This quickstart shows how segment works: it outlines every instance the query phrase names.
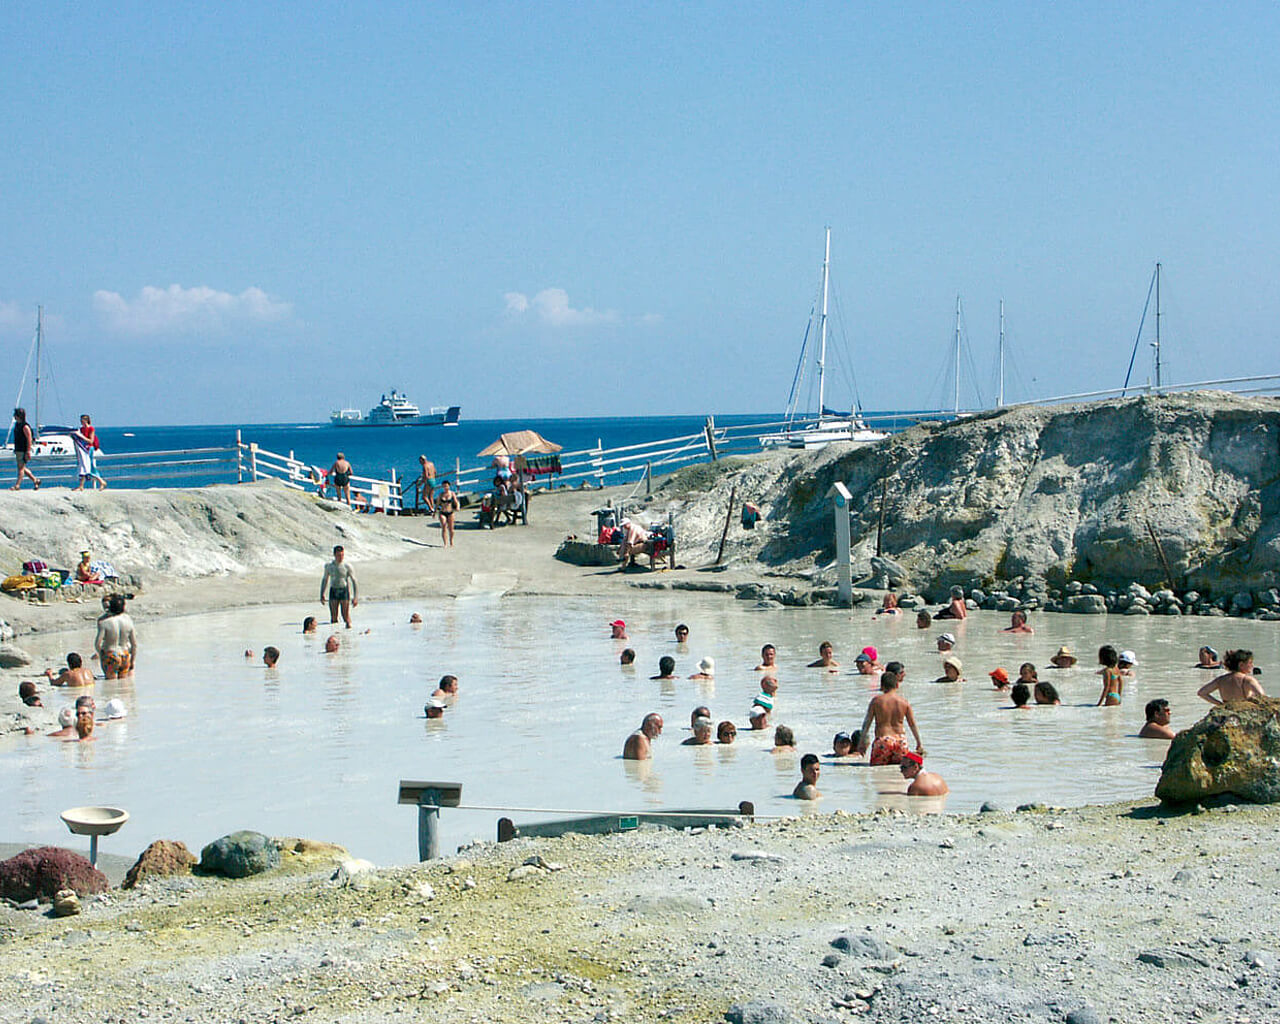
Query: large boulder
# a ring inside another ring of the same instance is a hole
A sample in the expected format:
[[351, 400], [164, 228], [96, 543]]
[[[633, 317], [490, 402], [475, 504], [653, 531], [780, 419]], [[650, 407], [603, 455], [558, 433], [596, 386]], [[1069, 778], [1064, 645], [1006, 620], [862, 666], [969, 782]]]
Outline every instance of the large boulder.
[[131, 889], [152, 878], [165, 877], [175, 875], [188, 875], [197, 861], [195, 857], [181, 841], [156, 840], [145, 849], [126, 874], [122, 888]]
[[216, 840], [203, 848], [199, 868], [202, 873], [222, 875], [231, 878], [242, 878], [279, 867], [281, 863], [280, 850], [271, 838], [255, 831], [241, 830]]
[[23, 649], [11, 643], [5, 642], [0, 642], [0, 668], [22, 668], [30, 665], [32, 661], [30, 654]]
[[1258, 698], [1244, 701], [1234, 701], [1212, 710], [1199, 722], [1177, 735], [1171, 744], [1154, 794], [1166, 803], [1185, 803], [1227, 793], [1254, 802], [1265, 803], [1280, 802], [1280, 698]]
[[62, 890], [73, 890], [79, 897], [104, 892], [109, 886], [108, 879], [83, 857], [66, 849], [54, 847], [39, 847], [24, 851], [5, 861], [0, 861], [0, 896], [19, 902], [35, 899], [50, 901]]
[[1067, 598], [1066, 607], [1067, 612], [1082, 614], [1103, 614], [1107, 613], [1106, 600], [1102, 595], [1094, 594], [1079, 594]]

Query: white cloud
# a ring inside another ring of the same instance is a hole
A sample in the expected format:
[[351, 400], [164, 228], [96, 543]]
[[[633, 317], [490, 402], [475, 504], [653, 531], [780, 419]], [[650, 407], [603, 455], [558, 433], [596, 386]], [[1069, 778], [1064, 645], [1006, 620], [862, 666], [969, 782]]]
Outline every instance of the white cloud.
[[257, 287], [249, 287], [237, 295], [203, 286], [187, 288], [174, 284], [167, 288], [143, 287], [134, 299], [128, 300], [116, 292], [101, 290], [95, 292], [93, 298], [94, 309], [109, 330], [126, 335], [153, 335], [163, 333], [217, 332], [239, 325], [279, 322], [291, 318], [293, 310], [292, 304], [275, 299]]
[[504, 297], [508, 316], [514, 319], [531, 317], [545, 325], [553, 327], [579, 327], [616, 322], [619, 318], [615, 311], [608, 310], [600, 311], [587, 307], [576, 309], [570, 306], [567, 292], [561, 288], [546, 288], [530, 297], [518, 292], [507, 292]]
[[645, 313], [640, 318], [640, 323], [647, 325], [654, 325], [662, 323], [664, 319], [663, 315], [659, 313]]
[[28, 311], [15, 302], [0, 301], [0, 330], [10, 331], [33, 326], [35, 321], [34, 311]]

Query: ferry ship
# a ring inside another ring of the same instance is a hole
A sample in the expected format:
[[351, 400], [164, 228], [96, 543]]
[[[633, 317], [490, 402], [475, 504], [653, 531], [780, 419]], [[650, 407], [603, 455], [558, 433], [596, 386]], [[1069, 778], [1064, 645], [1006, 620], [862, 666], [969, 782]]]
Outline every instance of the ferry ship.
[[403, 394], [394, 389], [388, 394], [383, 394], [379, 403], [366, 414], [359, 409], [349, 408], [333, 411], [330, 417], [330, 425], [345, 427], [364, 426], [368, 427], [385, 426], [457, 426], [460, 419], [460, 406], [431, 407], [425, 414]]

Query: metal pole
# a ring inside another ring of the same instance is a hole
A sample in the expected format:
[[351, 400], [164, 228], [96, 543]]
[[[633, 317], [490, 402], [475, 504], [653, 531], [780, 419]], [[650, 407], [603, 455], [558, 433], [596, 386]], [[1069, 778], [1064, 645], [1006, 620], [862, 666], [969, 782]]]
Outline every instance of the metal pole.
[[1160, 389], [1162, 381], [1161, 354], [1161, 319], [1162, 315], [1160, 286], [1161, 282], [1161, 263], [1157, 261], [1156, 268], [1156, 338], [1154, 346], [1155, 352], [1155, 382], [1157, 393]]
[[422, 792], [419, 799], [419, 824], [418, 841], [420, 862], [439, 858], [439, 812], [440, 790], [428, 789]]
[[646, 462], [645, 476], [646, 482], [646, 495], [652, 495], [652, 466], [651, 462]]
[[958, 415], [959, 411], [959, 397], [960, 387], [959, 383], [960, 369], [960, 352], [961, 340], [960, 327], [961, 301], [959, 293], [956, 301], [955, 330], [954, 379], [954, 413]]
[[822, 287], [822, 309], [820, 325], [820, 346], [818, 364], [818, 420], [820, 425], [824, 417], [825, 405], [825, 362], [827, 339], [828, 298], [830, 241], [830, 229], [828, 226], [825, 230], [825, 242]]
[[1000, 302], [999, 363], [999, 372], [997, 406], [999, 408], [1004, 406], [1004, 374], [1005, 352], [1005, 323], [1003, 298]]
[[91, 834], [90, 839], [90, 864], [96, 868], [98, 839], [98, 835], [94, 834]]
[[397, 473], [394, 467], [391, 470], [391, 479], [387, 502], [387, 506], [384, 510], [384, 514], [395, 515], [394, 503], [399, 500], [396, 496], [398, 492], [397, 477]]
[[249, 443], [249, 452], [250, 474], [251, 480], [255, 482], [258, 480], [258, 473], [256, 463], [256, 458], [258, 447], [256, 442]]
[[33, 434], [33, 439], [38, 439], [40, 431], [41, 358], [42, 338], [42, 320], [43, 308], [41, 304], [38, 308], [35, 373], [35, 394], [34, 417], [32, 422]]

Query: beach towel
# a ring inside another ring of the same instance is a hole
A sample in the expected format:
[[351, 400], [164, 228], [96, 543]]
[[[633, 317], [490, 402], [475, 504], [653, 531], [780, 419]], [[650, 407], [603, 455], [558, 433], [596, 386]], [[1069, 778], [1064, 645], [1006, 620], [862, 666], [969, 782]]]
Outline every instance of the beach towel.
[[13, 592], [37, 588], [36, 578], [32, 575], [11, 575], [0, 582], [0, 590], [7, 592]]
[[90, 572], [94, 575], [107, 579], [113, 579], [118, 578], [118, 574], [111, 563], [105, 560], [100, 559], [91, 561], [90, 566]]

